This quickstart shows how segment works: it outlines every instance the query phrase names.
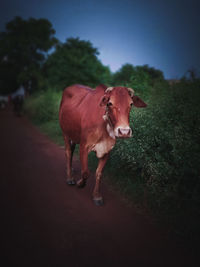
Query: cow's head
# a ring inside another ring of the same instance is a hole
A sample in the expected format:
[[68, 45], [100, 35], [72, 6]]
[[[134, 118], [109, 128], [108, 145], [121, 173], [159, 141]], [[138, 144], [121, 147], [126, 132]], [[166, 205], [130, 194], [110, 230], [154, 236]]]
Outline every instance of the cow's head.
[[100, 105], [106, 107], [106, 111], [104, 117], [105, 120], [107, 120], [109, 128], [113, 130], [114, 137], [124, 138], [128, 138], [132, 136], [132, 131], [129, 125], [129, 116], [131, 108], [134, 104], [135, 107], [145, 107], [147, 106], [139, 97], [134, 95], [134, 90], [130, 88], [122, 87], [110, 87], [105, 90], [105, 93], [101, 100]]

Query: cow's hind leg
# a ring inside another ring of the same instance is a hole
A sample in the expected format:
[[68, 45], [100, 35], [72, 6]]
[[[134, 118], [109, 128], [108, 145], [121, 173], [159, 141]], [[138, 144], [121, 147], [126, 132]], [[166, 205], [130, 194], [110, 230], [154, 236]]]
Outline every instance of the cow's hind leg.
[[64, 136], [65, 144], [65, 152], [67, 164], [66, 165], [67, 178], [66, 181], [68, 185], [75, 185], [76, 183], [72, 175], [72, 163], [73, 153], [75, 149], [75, 145], [77, 145], [71, 141], [68, 137]]
[[103, 169], [107, 161], [109, 154], [105, 154], [104, 157], [99, 159], [98, 168], [97, 166], [96, 173], [96, 181], [93, 193], [93, 200], [96, 205], [99, 206], [103, 205], [103, 198], [100, 192], [100, 185], [102, 174]]
[[80, 144], [80, 153], [81, 169], [81, 178], [82, 179], [78, 180], [77, 185], [80, 189], [81, 188], [85, 187], [86, 183], [87, 180], [89, 176], [88, 163], [88, 151], [87, 147], [84, 147], [86, 146]]

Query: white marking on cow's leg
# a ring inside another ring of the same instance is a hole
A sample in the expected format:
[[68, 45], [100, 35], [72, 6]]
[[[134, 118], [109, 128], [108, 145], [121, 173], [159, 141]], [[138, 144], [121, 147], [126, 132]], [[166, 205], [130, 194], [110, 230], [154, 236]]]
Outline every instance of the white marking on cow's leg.
[[108, 154], [105, 154], [103, 158], [99, 159], [98, 168], [97, 166], [96, 173], [96, 181], [93, 193], [93, 197], [94, 203], [98, 206], [104, 205], [103, 204], [103, 198], [100, 192], [100, 185], [102, 174], [103, 169], [106, 163], [109, 156], [109, 152]]

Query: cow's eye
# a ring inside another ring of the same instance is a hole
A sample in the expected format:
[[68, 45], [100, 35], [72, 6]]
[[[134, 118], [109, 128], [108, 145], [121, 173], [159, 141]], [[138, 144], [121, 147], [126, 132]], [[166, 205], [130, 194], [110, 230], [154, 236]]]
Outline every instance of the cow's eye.
[[107, 105], [108, 107], [113, 105], [112, 102], [108, 102]]
[[129, 105], [132, 107], [133, 106], [133, 102]]

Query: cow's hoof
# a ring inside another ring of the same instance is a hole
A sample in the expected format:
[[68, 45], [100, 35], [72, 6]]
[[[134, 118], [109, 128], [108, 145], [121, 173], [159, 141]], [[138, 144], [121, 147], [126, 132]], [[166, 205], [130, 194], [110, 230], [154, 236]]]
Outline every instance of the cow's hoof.
[[99, 198], [94, 198], [93, 200], [95, 205], [98, 206], [103, 206], [104, 202], [103, 203], [103, 198], [101, 197]]
[[86, 180], [84, 179], [80, 179], [77, 183], [77, 187], [80, 188], [84, 188], [86, 185]]
[[74, 180], [68, 179], [70, 180], [66, 180], [66, 183], [69, 185], [76, 185], [76, 181]]

